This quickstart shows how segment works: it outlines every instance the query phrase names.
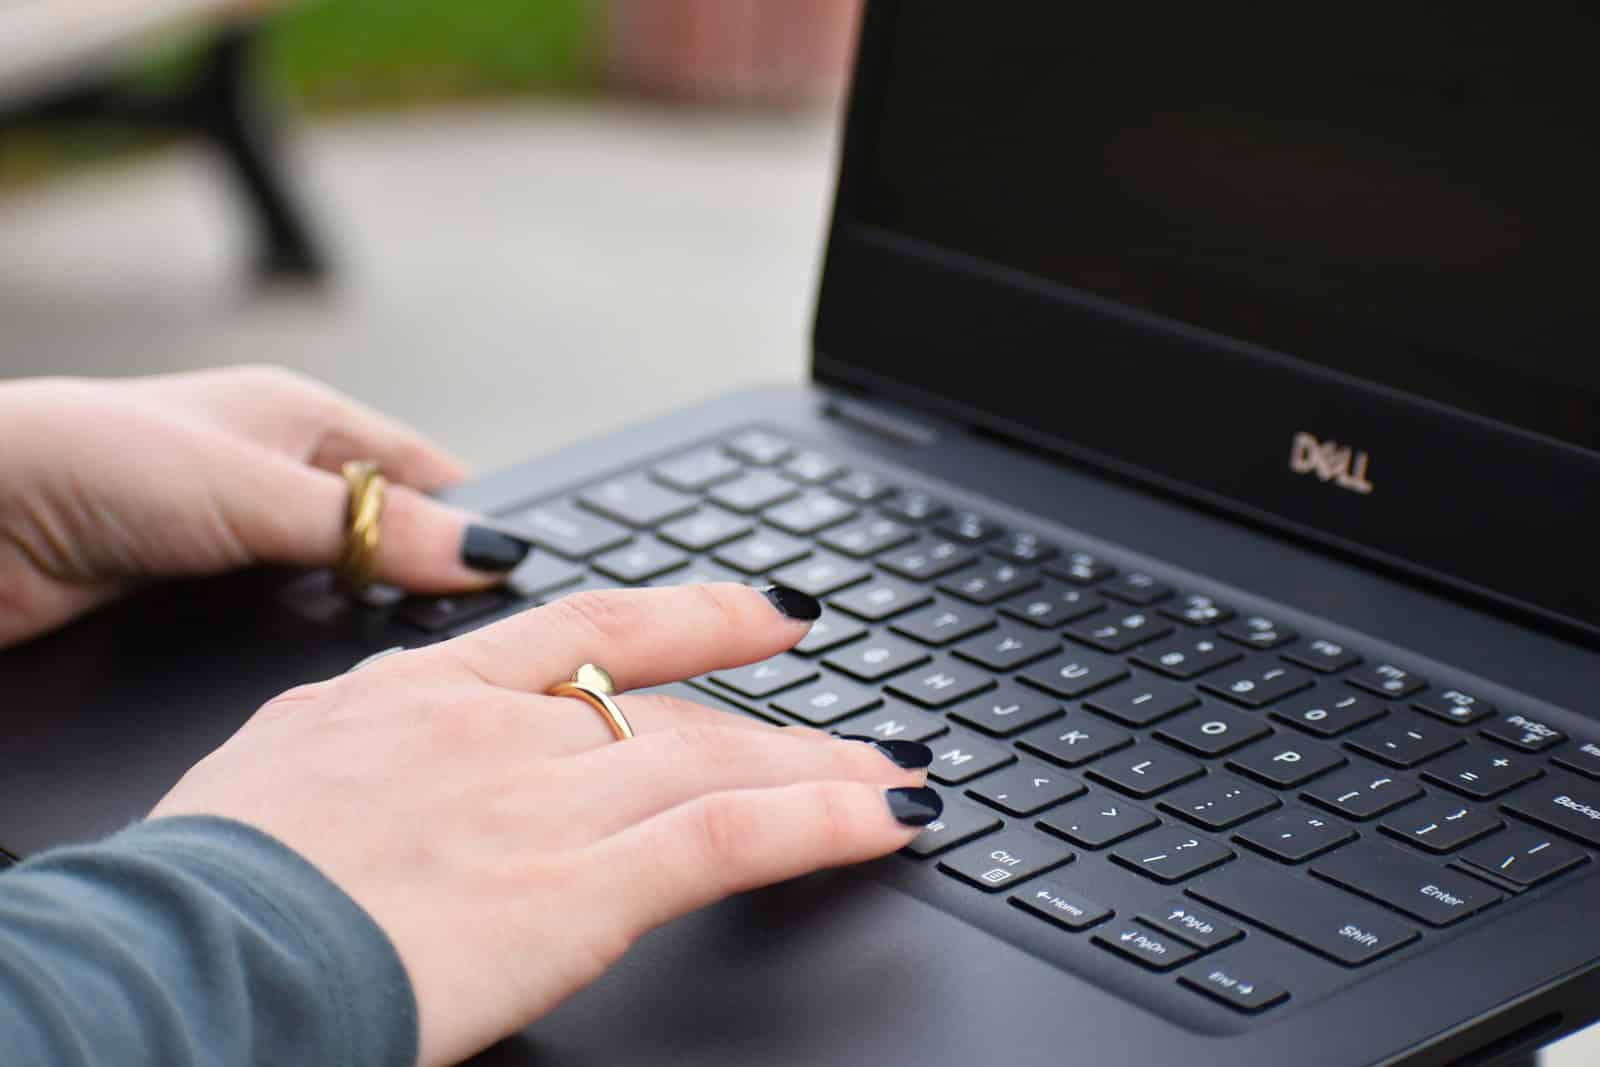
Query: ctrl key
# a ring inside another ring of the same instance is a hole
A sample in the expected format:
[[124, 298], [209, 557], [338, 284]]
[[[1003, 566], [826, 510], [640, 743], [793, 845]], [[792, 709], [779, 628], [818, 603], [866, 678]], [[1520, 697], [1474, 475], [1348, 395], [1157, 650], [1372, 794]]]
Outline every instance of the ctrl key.
[[1114, 915], [1112, 910], [1068, 889], [1054, 881], [1047, 881], [1016, 892], [1009, 898], [1011, 904], [1070, 931], [1079, 932], [1104, 921]]
[[1241, 1012], [1253, 1014], [1261, 1012], [1286, 1000], [1289, 995], [1286, 990], [1256, 977], [1237, 971], [1231, 966], [1210, 961], [1192, 968], [1179, 976], [1179, 983]]

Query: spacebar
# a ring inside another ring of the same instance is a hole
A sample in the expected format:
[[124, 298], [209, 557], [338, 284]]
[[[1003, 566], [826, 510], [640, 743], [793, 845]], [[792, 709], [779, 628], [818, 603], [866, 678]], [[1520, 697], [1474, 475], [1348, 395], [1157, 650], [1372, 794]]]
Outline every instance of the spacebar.
[[1253, 864], [1236, 862], [1188, 887], [1188, 893], [1340, 963], [1353, 966], [1367, 963], [1420, 937], [1419, 932], [1385, 912], [1336, 889]]

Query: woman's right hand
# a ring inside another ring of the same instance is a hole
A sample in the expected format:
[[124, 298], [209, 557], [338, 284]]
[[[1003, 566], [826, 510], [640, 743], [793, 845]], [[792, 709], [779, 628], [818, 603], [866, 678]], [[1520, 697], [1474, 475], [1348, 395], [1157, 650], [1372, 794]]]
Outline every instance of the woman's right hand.
[[423, 1064], [455, 1062], [528, 1024], [598, 976], [649, 929], [724, 896], [828, 867], [871, 859], [905, 846], [942, 805], [924, 783], [930, 752], [920, 744], [861, 744], [802, 729], [781, 729], [658, 695], [624, 695], [618, 700], [639, 736], [616, 744], [598, 712], [576, 699], [541, 695], [587, 661], [608, 668], [620, 689], [651, 686], [764, 659], [791, 647], [809, 630], [810, 598], [772, 596], [735, 584], [576, 594], [458, 639], [385, 658], [352, 674], [293, 690], [268, 703], [228, 742], [189, 771], [151, 815], [215, 814], [249, 822], [299, 851], [367, 910], [394, 942], [417, 995]]

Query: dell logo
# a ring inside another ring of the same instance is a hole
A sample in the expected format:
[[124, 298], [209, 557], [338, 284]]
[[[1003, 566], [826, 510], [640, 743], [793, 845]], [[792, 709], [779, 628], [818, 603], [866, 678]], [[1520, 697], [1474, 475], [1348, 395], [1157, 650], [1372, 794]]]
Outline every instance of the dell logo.
[[1363, 494], [1371, 494], [1373, 487], [1367, 476], [1369, 461], [1367, 452], [1357, 452], [1332, 440], [1321, 442], [1311, 433], [1297, 432], [1294, 436], [1291, 450], [1290, 469], [1297, 474], [1314, 474], [1323, 482], [1333, 482], [1342, 488]]

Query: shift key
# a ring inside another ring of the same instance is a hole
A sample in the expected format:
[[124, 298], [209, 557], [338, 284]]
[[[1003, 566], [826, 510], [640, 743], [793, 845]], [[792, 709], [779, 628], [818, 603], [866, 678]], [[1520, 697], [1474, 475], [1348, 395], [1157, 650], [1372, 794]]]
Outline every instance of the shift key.
[[1564, 771], [1552, 771], [1544, 777], [1518, 791], [1502, 803], [1504, 809], [1594, 846], [1600, 846], [1600, 785]]
[[1418, 930], [1346, 892], [1256, 864], [1239, 862], [1218, 870], [1187, 889], [1189, 894], [1343, 964], [1354, 966], [1368, 963], [1420, 937]]

